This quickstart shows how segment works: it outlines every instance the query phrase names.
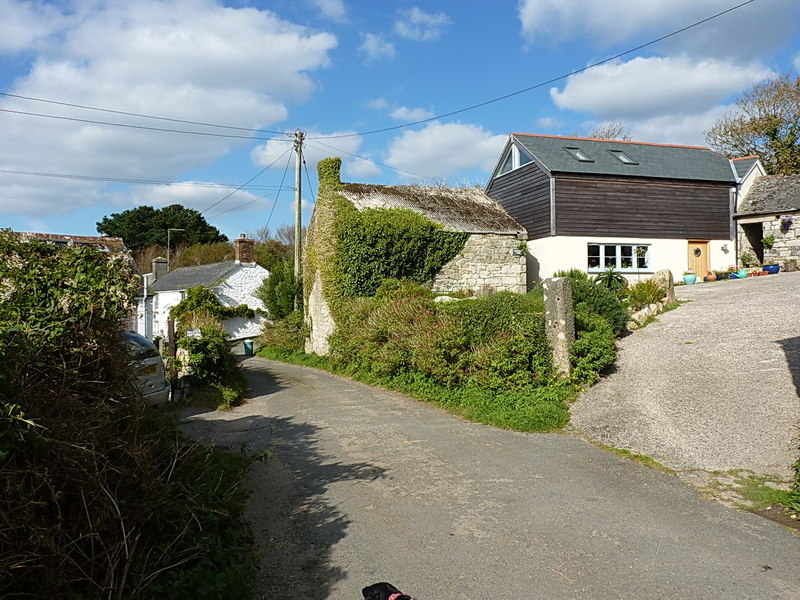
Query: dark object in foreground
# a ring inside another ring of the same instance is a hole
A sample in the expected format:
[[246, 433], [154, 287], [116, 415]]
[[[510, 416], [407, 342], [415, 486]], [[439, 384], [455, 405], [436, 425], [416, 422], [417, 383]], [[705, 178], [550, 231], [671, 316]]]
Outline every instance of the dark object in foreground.
[[385, 582], [381, 582], [363, 588], [362, 593], [365, 600], [414, 600], [413, 598], [401, 592], [391, 584]]

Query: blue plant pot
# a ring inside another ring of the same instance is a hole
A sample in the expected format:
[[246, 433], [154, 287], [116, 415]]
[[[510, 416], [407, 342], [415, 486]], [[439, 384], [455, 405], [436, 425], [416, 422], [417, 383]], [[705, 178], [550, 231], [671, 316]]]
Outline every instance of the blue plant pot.
[[689, 285], [697, 283], [696, 282], [697, 278], [696, 274], [684, 274], [683, 276], [683, 280], [685, 284]]
[[780, 266], [778, 265], [768, 265], [763, 267], [763, 270], [771, 274], [777, 274], [780, 270]]

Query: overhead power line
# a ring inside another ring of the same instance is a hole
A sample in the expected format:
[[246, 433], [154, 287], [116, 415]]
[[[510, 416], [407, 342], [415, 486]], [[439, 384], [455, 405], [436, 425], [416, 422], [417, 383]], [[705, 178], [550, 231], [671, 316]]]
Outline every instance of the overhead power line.
[[25, 100], [83, 109], [143, 118], [210, 127], [219, 128], [257, 133], [265, 133], [279, 135], [293, 135], [287, 132], [266, 130], [225, 125], [166, 117], [125, 111], [91, 106], [26, 96], [4, 92], [0, 92], [0, 96], [3, 96]]
[[275, 138], [241, 135], [229, 134], [173, 129], [104, 121], [38, 113], [0, 108], [0, 112], [60, 120], [91, 124], [152, 131], [211, 137], [241, 139], [260, 141], [287, 141], [281, 138]]
[[[118, 183], [152, 185], [169, 186], [207, 187], [212, 188], [240, 188], [240, 184], [209, 182], [177, 181], [172, 181], [143, 179], [123, 178], [99, 176], [31, 171], [7, 169], [0, 169], [0, 174], [29, 176], [103, 182], [108, 183]], [[255, 185], [248, 185], [243, 189], [254, 190], [266, 190], [277, 189], [279, 186]]]
[[246, 182], [238, 187], [222, 198], [212, 204], [199, 214], [203, 214], [212, 208], [218, 205], [245, 187], [274, 165], [279, 160], [288, 153], [292, 151], [291, 145], [288, 149], [271, 163], [265, 167]]
[[[615, 60], [673, 37], [704, 24], [755, 2], [757, 0], [747, 0], [736, 5], [664, 35], [584, 67], [500, 96], [465, 107], [427, 118], [378, 129], [360, 132], [315, 138], [306, 138], [306, 140], [334, 139], [370, 135], [403, 129], [471, 111], [563, 80]], [[89, 110], [181, 123], [257, 133], [267, 133], [277, 135], [293, 136], [294, 132], [281, 132], [186, 120], [64, 102], [0, 92], [0, 95], [30, 101], [41, 102]], [[101, 121], [6, 109], [0, 109], [1, 112], [102, 125], [193, 135], [262, 141], [274, 141], [275, 138], [172, 129]]]
[[[616, 54], [608, 58], [593, 63], [589, 65], [535, 84], [519, 90], [459, 109], [427, 118], [397, 125], [373, 130], [349, 134], [344, 134], [333, 136], [327, 136], [322, 139], [335, 139], [371, 135], [405, 128], [426, 123], [477, 109], [557, 82], [587, 71], [670, 38], [755, 2], [757, 0], [748, 0], [739, 4], [650, 41]], [[319, 138], [306, 138], [310, 141]]]

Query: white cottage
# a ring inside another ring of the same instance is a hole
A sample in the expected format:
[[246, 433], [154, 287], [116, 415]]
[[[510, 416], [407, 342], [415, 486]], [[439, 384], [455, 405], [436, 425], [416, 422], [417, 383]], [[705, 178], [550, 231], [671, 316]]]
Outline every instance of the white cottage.
[[[242, 237], [234, 241], [235, 260], [178, 268], [167, 273], [167, 261], [162, 258], [153, 259], [153, 272], [145, 276], [144, 294], [139, 300], [137, 331], [152, 340], [158, 337], [166, 338], [170, 310], [184, 298], [186, 290], [198, 286], [205, 286], [213, 292], [223, 305], [232, 307], [244, 304], [253, 309], [265, 310], [264, 304], [253, 295], [270, 272], [253, 262], [254, 240]], [[257, 314], [253, 319], [237, 318], [228, 319], [223, 325], [233, 341], [253, 338], [259, 335], [265, 318]]]

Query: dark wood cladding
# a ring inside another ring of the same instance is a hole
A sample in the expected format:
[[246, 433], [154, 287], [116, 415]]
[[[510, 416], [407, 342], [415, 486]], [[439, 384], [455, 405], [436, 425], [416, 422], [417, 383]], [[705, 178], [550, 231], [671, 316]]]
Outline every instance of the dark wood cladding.
[[501, 205], [510, 216], [526, 229], [529, 239], [543, 238], [550, 235], [550, 214], [551, 210], [550, 201], [550, 178], [536, 163], [532, 162], [492, 180], [487, 194]]
[[590, 177], [556, 176], [555, 192], [556, 234], [582, 236], [626, 236], [684, 239], [730, 239], [730, 185], [722, 183], [685, 182], [679, 181]]

